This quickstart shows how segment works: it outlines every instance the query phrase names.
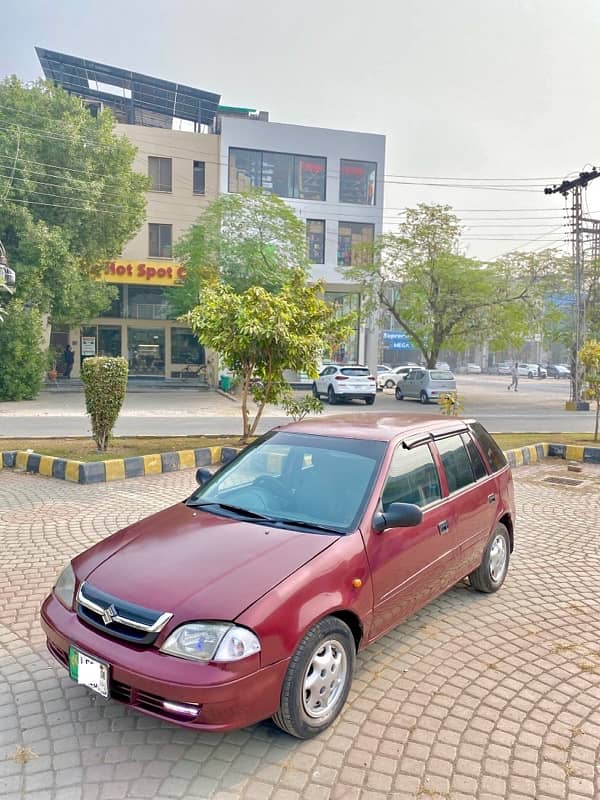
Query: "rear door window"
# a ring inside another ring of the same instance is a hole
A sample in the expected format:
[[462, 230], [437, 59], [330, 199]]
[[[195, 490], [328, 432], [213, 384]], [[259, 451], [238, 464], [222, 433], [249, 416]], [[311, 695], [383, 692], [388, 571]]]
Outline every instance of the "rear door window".
[[460, 435], [456, 435], [435, 441], [439, 452], [446, 476], [450, 493], [457, 491], [473, 483], [475, 478], [469, 455], [464, 445]]
[[441, 499], [441, 488], [438, 473], [430, 450], [427, 443], [410, 449], [399, 445], [394, 454], [382, 496], [382, 503], [384, 512], [392, 502], [412, 503], [422, 507]]
[[469, 435], [465, 433], [461, 435], [470, 458], [475, 480], [478, 480], [484, 477], [487, 477], [487, 469], [483, 459], [476, 445]]
[[503, 452], [497, 443], [493, 438], [481, 424], [477, 422], [471, 422], [469, 426], [475, 437], [490, 466], [495, 473], [506, 466], [507, 462]]

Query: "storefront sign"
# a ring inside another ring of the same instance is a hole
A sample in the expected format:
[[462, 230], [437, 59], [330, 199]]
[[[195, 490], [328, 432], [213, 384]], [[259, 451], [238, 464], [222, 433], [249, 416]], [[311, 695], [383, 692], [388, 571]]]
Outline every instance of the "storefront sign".
[[178, 264], [170, 262], [147, 261], [134, 261], [116, 260], [108, 263], [100, 277], [101, 280], [112, 283], [137, 284], [160, 286], [170, 286], [181, 285], [185, 277], [185, 268]]
[[96, 337], [88, 336], [81, 336], [81, 353], [82, 357], [89, 356], [95, 356], [96, 352]]
[[409, 350], [414, 349], [414, 346], [406, 333], [395, 330], [385, 330], [383, 333], [383, 344], [384, 348], [395, 350]]

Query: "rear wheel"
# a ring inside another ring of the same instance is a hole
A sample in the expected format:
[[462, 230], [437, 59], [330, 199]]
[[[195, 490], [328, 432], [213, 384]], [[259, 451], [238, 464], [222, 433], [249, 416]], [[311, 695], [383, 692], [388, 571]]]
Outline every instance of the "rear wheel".
[[505, 579], [509, 565], [510, 553], [510, 540], [507, 528], [504, 524], [498, 523], [486, 548], [480, 566], [469, 575], [470, 584], [478, 591], [486, 593], [493, 593], [501, 587]]
[[394, 381], [390, 379], [387, 379], [385, 383], [385, 388], [387, 388], [389, 389], [394, 387]]
[[368, 396], [370, 397], [366, 397], [365, 400], [366, 405], [373, 405], [375, 401], [375, 396]]
[[303, 638], [291, 659], [282, 687], [280, 707], [273, 719], [276, 725], [293, 736], [303, 739], [311, 738], [327, 728], [339, 714], [346, 700], [350, 688], [355, 659], [356, 647], [351, 631], [345, 623], [333, 617], [326, 617], [312, 627]]
[[319, 399], [320, 399], [320, 393], [318, 392], [316, 383], [313, 383], [312, 388], [312, 394], [314, 398]]
[[420, 400], [421, 404], [428, 404], [429, 400], [427, 393], [425, 391], [421, 391], [420, 396]]
[[331, 405], [335, 405], [337, 401], [337, 400], [333, 386], [330, 385], [328, 389], [327, 395], [329, 404]]

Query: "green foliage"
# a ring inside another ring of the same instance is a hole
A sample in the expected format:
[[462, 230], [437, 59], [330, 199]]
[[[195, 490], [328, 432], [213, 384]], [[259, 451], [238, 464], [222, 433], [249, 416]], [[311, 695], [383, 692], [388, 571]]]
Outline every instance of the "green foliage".
[[[244, 439], [252, 435], [255, 431], [266, 404], [280, 402], [289, 390], [283, 375], [285, 369], [304, 372], [316, 377], [319, 357], [324, 344], [334, 345], [345, 340], [350, 335], [350, 317], [334, 318], [329, 307], [320, 297], [322, 285], [307, 286], [304, 271], [298, 269], [290, 283], [282, 287], [279, 293], [273, 294], [263, 287], [253, 286], [241, 293], [222, 283], [207, 284], [201, 291], [200, 303], [184, 317], [202, 344], [220, 353], [223, 363], [241, 380], [243, 433]], [[250, 420], [248, 401], [251, 396], [258, 407], [254, 420]]]
[[0, 236], [7, 250], [11, 266], [18, 274], [17, 295], [25, 298], [43, 313], [49, 313], [52, 322], [77, 324], [109, 305], [114, 290], [93, 281], [105, 262], [117, 255], [143, 222], [145, 213], [145, 191], [149, 186], [148, 178], [133, 171], [135, 149], [127, 139], [114, 133], [115, 120], [107, 110], [94, 119], [76, 97], [53, 85], [41, 81], [28, 88], [13, 77], [0, 82], [0, 172]]
[[281, 198], [258, 189], [244, 193], [223, 195], [211, 203], [196, 222], [179, 241], [174, 253], [186, 267], [186, 277], [184, 286], [170, 291], [170, 301], [179, 313], [185, 313], [196, 306], [203, 286], [207, 281], [220, 280], [239, 294], [252, 286], [260, 286], [270, 292], [275, 292], [291, 280], [296, 270], [300, 269], [308, 274], [308, 261], [305, 225]]
[[600, 409], [600, 341], [590, 340], [582, 347], [579, 353], [579, 359], [584, 371], [584, 381], [586, 385], [583, 394], [584, 399], [588, 400], [595, 401], [596, 405], [595, 424], [594, 441], [598, 441]]
[[126, 394], [128, 370], [128, 364], [126, 359], [119, 357], [90, 357], [84, 359], [82, 363], [81, 377], [84, 385], [86, 409], [91, 419], [93, 437], [99, 450], [106, 451], [108, 446], [111, 434], [121, 409]]
[[290, 390], [282, 399], [281, 404], [285, 411], [286, 415], [292, 417], [293, 421], [296, 422], [301, 420], [310, 414], [321, 414], [323, 411], [323, 405], [320, 399], [308, 394], [297, 400]]
[[4, 310], [4, 321], [0, 323], [0, 400], [19, 400], [35, 398], [42, 386], [43, 374], [46, 368], [46, 356], [40, 334], [41, 322], [39, 313], [35, 310], [26, 310], [22, 302], [15, 299]]

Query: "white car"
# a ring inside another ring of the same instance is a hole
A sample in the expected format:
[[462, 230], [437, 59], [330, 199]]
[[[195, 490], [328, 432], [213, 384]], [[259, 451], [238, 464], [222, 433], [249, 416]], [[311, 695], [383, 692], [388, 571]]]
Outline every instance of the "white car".
[[480, 365], [473, 363], [467, 363], [466, 368], [466, 373], [469, 374], [480, 374], [482, 373], [482, 369]]
[[417, 366], [399, 366], [388, 372], [378, 375], [377, 382], [378, 389], [390, 388], [395, 388], [400, 380], [401, 381], [411, 371], [420, 368]]
[[367, 405], [371, 405], [375, 402], [376, 394], [376, 380], [370, 373], [368, 367], [361, 365], [326, 365], [312, 386], [313, 396], [319, 398], [324, 394], [331, 405], [345, 400], [360, 399], [364, 400]]
[[538, 364], [532, 363], [518, 363], [518, 376], [525, 376], [529, 378], [543, 378], [547, 377], [547, 373], [546, 369], [542, 367], [541, 370], [538, 368]]

